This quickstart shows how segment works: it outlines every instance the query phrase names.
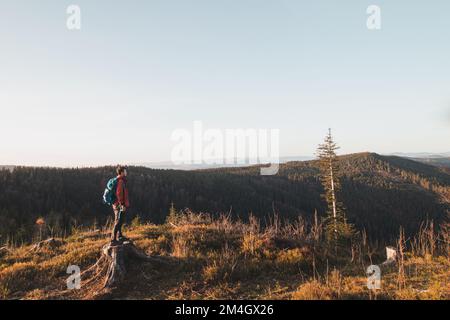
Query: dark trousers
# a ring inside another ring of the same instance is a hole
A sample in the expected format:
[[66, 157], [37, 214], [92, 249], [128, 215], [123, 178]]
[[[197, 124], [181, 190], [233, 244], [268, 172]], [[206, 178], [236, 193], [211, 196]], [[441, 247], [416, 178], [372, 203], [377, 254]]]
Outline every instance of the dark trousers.
[[117, 240], [117, 236], [120, 237], [122, 237], [122, 230], [121, 230], [124, 220], [124, 212], [117, 207], [113, 207], [115, 218], [113, 229], [111, 237], [113, 240]]

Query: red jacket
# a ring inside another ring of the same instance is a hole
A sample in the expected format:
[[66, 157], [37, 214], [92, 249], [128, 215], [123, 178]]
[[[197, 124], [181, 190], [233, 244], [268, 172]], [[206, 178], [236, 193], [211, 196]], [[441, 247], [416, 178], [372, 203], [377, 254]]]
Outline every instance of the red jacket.
[[118, 176], [117, 180], [116, 199], [117, 199], [114, 205], [125, 205], [123, 206], [128, 207], [131, 205], [129, 204], [128, 189], [126, 183], [127, 182], [125, 177]]

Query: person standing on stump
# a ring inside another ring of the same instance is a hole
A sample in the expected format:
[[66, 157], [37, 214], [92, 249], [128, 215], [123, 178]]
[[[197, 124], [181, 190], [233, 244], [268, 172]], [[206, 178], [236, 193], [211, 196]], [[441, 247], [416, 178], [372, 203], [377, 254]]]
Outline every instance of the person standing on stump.
[[119, 165], [116, 170], [117, 176], [115, 179], [116, 181], [115, 196], [115, 200], [112, 205], [113, 210], [115, 217], [114, 225], [111, 236], [111, 243], [114, 244], [128, 240], [122, 233], [122, 227], [124, 220], [124, 216], [126, 211], [130, 204], [129, 201], [128, 191], [127, 184], [127, 168]]

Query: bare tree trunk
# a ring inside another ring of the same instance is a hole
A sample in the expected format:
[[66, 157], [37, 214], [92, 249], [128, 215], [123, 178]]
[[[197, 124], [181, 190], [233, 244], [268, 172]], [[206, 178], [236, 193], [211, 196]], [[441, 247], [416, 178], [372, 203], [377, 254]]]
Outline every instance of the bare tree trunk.
[[337, 223], [337, 219], [336, 200], [334, 184], [334, 180], [332, 163], [332, 159], [330, 157], [330, 174], [331, 184], [332, 204], [333, 214], [334, 224], [334, 228], [335, 248], [335, 252], [337, 255], [337, 240], [338, 236]]

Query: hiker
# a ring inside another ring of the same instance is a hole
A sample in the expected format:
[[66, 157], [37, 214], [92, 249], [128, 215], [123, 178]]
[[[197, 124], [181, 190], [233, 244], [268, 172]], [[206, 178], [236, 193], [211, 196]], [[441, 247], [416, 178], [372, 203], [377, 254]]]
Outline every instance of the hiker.
[[115, 200], [112, 205], [115, 217], [115, 220], [111, 236], [111, 243], [115, 243], [122, 242], [129, 239], [124, 237], [121, 230], [124, 220], [124, 214], [126, 210], [129, 206], [129, 202], [127, 184], [126, 178], [127, 174], [127, 168], [119, 165], [116, 170], [117, 175], [116, 180]]

